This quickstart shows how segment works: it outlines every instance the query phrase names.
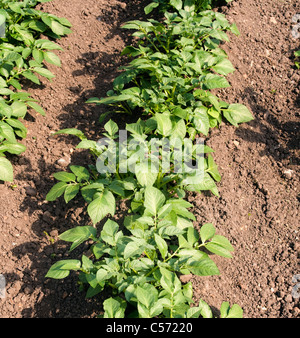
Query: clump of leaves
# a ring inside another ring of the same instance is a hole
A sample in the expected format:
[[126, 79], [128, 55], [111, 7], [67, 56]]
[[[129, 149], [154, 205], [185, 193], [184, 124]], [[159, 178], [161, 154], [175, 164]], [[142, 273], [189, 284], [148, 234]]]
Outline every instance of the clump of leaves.
[[230, 31], [235, 34], [239, 34], [235, 25], [230, 25], [223, 14], [212, 11], [195, 12], [191, 1], [185, 3], [183, 9], [173, 13], [166, 12], [164, 23], [151, 19], [144, 21], [134, 20], [122, 26], [127, 29], [135, 29], [133, 35], [139, 38], [136, 47], [129, 46], [122, 52], [133, 58], [129, 65], [122, 68], [123, 72], [114, 81], [113, 89], [108, 92], [106, 98], [90, 98], [87, 103], [105, 104], [115, 107], [115, 112], [125, 112], [131, 114], [151, 115], [157, 120], [165, 119], [165, 125], [181, 120], [185, 124], [187, 132], [192, 139], [196, 133], [207, 135], [210, 129], [219, 125], [223, 119], [236, 126], [241, 123], [254, 119], [247, 107], [241, 104], [228, 104], [212, 94], [211, 90], [218, 88], [225, 88], [230, 86], [225, 76], [231, 73], [235, 70], [226, 53], [220, 47], [221, 41], [230, 41], [226, 31]]
[[29, 93], [22, 91], [22, 81], [26, 79], [34, 83], [39, 85], [40, 81], [39, 76], [51, 80], [55, 75], [47, 69], [47, 64], [52, 64], [57, 66], [61, 65], [60, 58], [52, 51], [57, 50], [62, 50], [62, 48], [54, 42], [47, 39], [40, 39], [41, 34], [52, 38], [57, 39], [71, 32], [70, 28], [71, 24], [67, 19], [58, 17], [54, 15], [42, 12], [33, 8], [40, 2], [46, 2], [50, 0], [23, 1], [3, 0], [0, 5], [0, 15], [3, 20], [1, 27], [6, 27], [1, 38], [0, 51], [0, 180], [9, 181], [13, 181], [13, 168], [10, 162], [5, 156], [6, 153], [17, 155], [25, 151], [26, 147], [17, 141], [26, 137], [27, 130], [22, 121], [26, 116], [28, 108], [32, 109], [41, 114], [45, 115], [43, 108], [31, 97]]
[[[67, 277], [71, 271], [79, 271], [79, 279], [83, 285], [88, 285], [86, 297], [91, 297], [106, 289], [110, 289], [118, 297], [107, 299], [103, 304], [105, 312], [103, 317], [124, 317], [128, 305], [127, 316], [147, 318], [157, 317], [174, 318], [185, 318], [212, 317], [211, 309], [204, 301], [200, 300], [198, 307], [191, 307], [193, 292], [191, 283], [182, 284], [178, 275], [191, 273], [198, 276], [219, 275], [219, 270], [209, 255], [199, 249], [204, 248], [225, 257], [231, 257], [232, 246], [226, 238], [215, 234], [215, 229], [211, 223], [203, 225], [199, 234], [192, 226], [181, 229], [173, 224], [167, 217], [171, 212], [164, 200], [163, 194], [155, 188], [148, 188], [145, 214], [127, 217], [125, 221], [126, 234], [119, 230], [118, 224], [111, 220], [107, 220], [98, 236], [95, 227], [83, 226], [68, 230], [60, 235], [61, 239], [72, 243], [70, 251], [85, 241], [92, 239], [93, 243], [90, 249], [93, 254], [89, 257], [83, 255], [81, 260], [72, 259], [58, 261], [51, 267], [46, 276], [52, 278], [59, 279]], [[231, 315], [241, 317], [243, 312], [239, 306], [235, 305]], [[222, 305], [224, 314], [230, 314], [228, 306]]]
[[[150, 4], [146, 6], [144, 10], [146, 14], [148, 14], [152, 12], [155, 8], [159, 8], [160, 12], [164, 12], [175, 8], [179, 10], [182, 9], [183, 5], [183, 1], [181, 0], [153, 0]], [[189, 9], [194, 8], [192, 9], [198, 12], [210, 9], [212, 9], [212, 7], [215, 2], [215, 0], [197, 0], [195, 1], [184, 1], [184, 9]], [[224, 0], [227, 4], [233, 0]]]
[[[52, 174], [59, 182], [54, 185], [46, 196], [47, 201], [53, 201], [63, 195], [66, 204], [80, 193], [88, 205], [87, 210], [94, 224], [98, 223], [109, 213], [113, 216], [117, 199], [124, 199], [131, 200], [131, 210], [136, 211], [143, 207], [145, 188], [154, 186], [163, 192], [167, 198], [175, 196], [185, 197], [185, 191], [210, 191], [218, 197], [218, 190], [215, 182], [221, 179], [220, 174], [211, 154], [213, 150], [206, 146], [202, 149], [204, 153], [200, 152], [200, 159], [196, 151], [197, 145], [189, 144], [191, 159], [199, 161], [200, 165], [192, 170], [175, 170], [180, 165], [184, 166], [184, 163], [178, 163], [178, 154], [175, 143], [169, 148], [169, 166], [167, 171], [163, 166], [163, 161], [157, 161], [158, 158], [163, 156], [163, 144], [166, 139], [162, 136], [164, 123], [161, 125], [162, 131], [157, 131], [160, 125], [147, 128], [147, 122], [139, 120], [135, 123], [127, 124], [126, 128], [129, 133], [128, 146], [120, 148], [120, 144], [113, 143], [113, 149], [109, 145], [100, 147], [95, 141], [87, 140], [83, 133], [75, 129], [60, 130], [58, 133], [75, 134], [82, 139], [76, 148], [89, 149], [94, 158], [98, 159], [96, 166], [87, 168], [79, 166], [70, 166], [71, 172], [60, 172]], [[118, 132], [118, 126], [111, 120], [104, 125], [107, 132], [108, 140], [114, 141]], [[159, 145], [158, 154], [153, 155], [152, 140], [148, 135], [156, 135], [162, 137], [155, 143]], [[105, 159], [111, 159], [116, 158], [113, 168], [105, 167], [105, 172], [101, 173]], [[157, 165], [156, 170], [151, 171], [151, 161]], [[120, 156], [120, 152], [126, 150], [126, 158]], [[197, 170], [201, 170], [202, 176], [196, 176]], [[172, 131], [171, 136], [176, 136], [176, 130]], [[183, 138], [177, 138], [174, 140], [183, 142]], [[178, 125], [174, 127], [178, 132]], [[207, 156], [202, 158], [205, 152]], [[110, 171], [107, 169], [115, 169]]]
[[[200, 157], [198, 151], [197, 134], [208, 135], [209, 129], [219, 125], [223, 119], [236, 126], [254, 118], [245, 105], [224, 102], [211, 93], [212, 89], [230, 86], [225, 77], [235, 69], [220, 46], [222, 41], [228, 41], [227, 30], [239, 35], [236, 25], [230, 25], [224, 16], [210, 9], [211, 1], [185, 0], [157, 1], [151, 2], [146, 9], [148, 13], [160, 5], [164, 10], [164, 23], [154, 20], [129, 22], [123, 27], [136, 30], [133, 34], [138, 38], [136, 46], [127, 46], [123, 53], [129, 55], [133, 60], [114, 81], [113, 88], [105, 98], [92, 98], [87, 102], [112, 105], [116, 112], [124, 112], [141, 116], [137, 121], [126, 125], [126, 131], [129, 135], [126, 146], [116, 142], [120, 137], [118, 125], [110, 119], [105, 125], [103, 136], [106, 143], [88, 140], [82, 132], [76, 129], [64, 129], [56, 133], [76, 135], [81, 141], [76, 148], [88, 149], [97, 164], [86, 167], [72, 165], [69, 172], [59, 172], [52, 175], [58, 180], [46, 196], [47, 200], [52, 201], [63, 195], [67, 203], [80, 193], [88, 205], [87, 210], [93, 225], [71, 229], [60, 235], [61, 239], [71, 243], [71, 251], [84, 242], [92, 241], [90, 257], [83, 255], [81, 259], [64, 260], [56, 262], [47, 273], [47, 277], [60, 279], [68, 276], [71, 271], [77, 271], [82, 285], [88, 285], [87, 297], [91, 297], [108, 288], [112, 290], [114, 296], [104, 302], [104, 317], [165, 317], [172, 318], [213, 317], [208, 305], [200, 299], [199, 306], [193, 307], [191, 283], [181, 284], [180, 275], [191, 274], [202, 276], [219, 274], [219, 270], [207, 251], [231, 259], [233, 247], [225, 237], [216, 234], [213, 224], [204, 224], [198, 233], [192, 223], [197, 220], [191, 211], [192, 205], [184, 199], [187, 191], [201, 192], [207, 190], [218, 196], [217, 182], [222, 178], [211, 154], [214, 150], [204, 145]], [[106, 220], [99, 235], [96, 225], [105, 218], [114, 216], [118, 199], [130, 201], [129, 215], [125, 219], [122, 231], [112, 219]], [[183, 164], [176, 150], [186, 150], [193, 162], [199, 160], [201, 176], [192, 166], [187, 170], [175, 170]], [[238, 306], [224, 302], [220, 309], [221, 317], [241, 317], [243, 310]], [[170, 146], [167, 171], [161, 160], [165, 142]], [[149, 165], [156, 164], [156, 171], [149, 170]], [[153, 142], [162, 147], [153, 148]], [[167, 13], [166, 8], [174, 10]], [[101, 121], [108, 115], [103, 114]]]

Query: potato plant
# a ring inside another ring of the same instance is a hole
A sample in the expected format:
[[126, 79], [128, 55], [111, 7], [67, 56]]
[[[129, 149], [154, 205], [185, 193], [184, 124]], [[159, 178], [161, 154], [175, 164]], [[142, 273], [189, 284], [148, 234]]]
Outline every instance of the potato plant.
[[[212, 311], [204, 301], [200, 300], [198, 306], [191, 307], [193, 300], [192, 283], [181, 283], [180, 275], [192, 274], [199, 276], [219, 275], [219, 271], [208, 252], [232, 259], [233, 248], [228, 239], [215, 233], [215, 227], [210, 223], [202, 225], [199, 232], [192, 225], [196, 219], [191, 211], [192, 205], [184, 199], [187, 191], [203, 192], [207, 190], [218, 196], [217, 182], [222, 179], [212, 155], [213, 150], [199, 141], [199, 136], [206, 136], [211, 128], [217, 127], [223, 120], [236, 126], [254, 119], [245, 105], [224, 102], [214, 95], [211, 90], [230, 86], [225, 77], [235, 69], [220, 46], [222, 41], [229, 41], [228, 31], [238, 35], [237, 26], [229, 24], [224, 15], [210, 10], [211, 1], [167, 1], [155, 1], [145, 8], [146, 13], [160, 6], [164, 14], [164, 22], [151, 19], [144, 21], [132, 21], [125, 24], [124, 29], [135, 29], [133, 35], [138, 38], [136, 45], [126, 47], [122, 54], [128, 54], [131, 60], [114, 82], [106, 98], [91, 98], [88, 103], [105, 104], [113, 107], [115, 113], [135, 114], [140, 118], [134, 123], [126, 124], [126, 131], [120, 131], [116, 123], [110, 119], [104, 126], [105, 130], [99, 142], [88, 140], [82, 132], [76, 129], [59, 130], [56, 134], [68, 134], [77, 136], [80, 140], [77, 148], [88, 149], [96, 162], [86, 167], [71, 165], [69, 172], [60, 172], [52, 174], [59, 182], [52, 187], [46, 198], [49, 202], [63, 196], [67, 203], [80, 194], [87, 203], [87, 210], [93, 224], [70, 229], [60, 235], [61, 239], [71, 243], [71, 251], [87, 240], [91, 244], [89, 256], [82, 255], [81, 259], [69, 259], [56, 262], [47, 273], [47, 277], [58, 279], [67, 277], [71, 271], [77, 271], [83, 288], [87, 285], [87, 297], [91, 297], [105, 290], [111, 290], [113, 295], [103, 303], [104, 317], [146, 317], [185, 318], [212, 317]], [[130, 204], [127, 217], [118, 225], [113, 218], [118, 200], [126, 200]], [[224, 302], [220, 309], [221, 317], [241, 317], [243, 312], [239, 306]], [[126, 132], [126, 145], [121, 142], [122, 132]], [[168, 149], [168, 161], [164, 162], [166, 144]], [[96, 227], [100, 222], [104, 224], [101, 230]], [[100, 117], [101, 121], [112, 111]], [[189, 158], [188, 164], [183, 160]]]
[[11, 0], [2, 0], [0, 6], [0, 21], [3, 31], [0, 38], [1, 42], [0, 47], [0, 180], [7, 181], [13, 181], [13, 168], [9, 160], [5, 157], [6, 153], [14, 154], [18, 155], [25, 151], [26, 147], [18, 141], [26, 137], [27, 130], [22, 121], [26, 116], [28, 109], [32, 109], [41, 114], [45, 115], [43, 108], [33, 99], [29, 93], [22, 90], [24, 78], [36, 84], [40, 84], [39, 76], [51, 80], [55, 75], [47, 69], [47, 64], [53, 64], [60, 67], [60, 59], [53, 51], [63, 49], [54, 42], [48, 39], [41, 39], [41, 34], [52, 39], [57, 39], [71, 32], [70, 28], [71, 24], [67, 19], [58, 17], [35, 9], [35, 6], [40, 2], [46, 2], [50, 0], [28, 0], [23, 2]]

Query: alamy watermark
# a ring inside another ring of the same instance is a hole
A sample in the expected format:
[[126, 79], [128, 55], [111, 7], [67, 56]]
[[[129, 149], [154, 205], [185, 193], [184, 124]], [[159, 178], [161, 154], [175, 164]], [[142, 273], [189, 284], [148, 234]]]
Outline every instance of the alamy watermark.
[[300, 297], [300, 274], [299, 274], [292, 276], [292, 283], [296, 283], [295, 284], [292, 289], [292, 297], [296, 299], [299, 299]]
[[292, 22], [296, 24], [294, 26], [293, 24], [292, 33], [292, 37], [296, 39], [299, 38], [300, 38], [300, 14], [295, 14], [292, 19]]
[[0, 274], [0, 299], [4, 299], [6, 296], [6, 280], [4, 276], [5, 275]]
[[5, 38], [6, 24], [6, 19], [4, 15], [0, 14], [0, 38]]
[[118, 141], [105, 137], [101, 139], [97, 142], [97, 148], [100, 154], [97, 159], [96, 166], [97, 170], [100, 174], [113, 173], [126, 173], [130, 172], [136, 174], [137, 169], [145, 174], [149, 173], [177, 173], [187, 175], [185, 184], [195, 184], [203, 179], [205, 170], [204, 153], [204, 139], [198, 138], [194, 144], [191, 139], [178, 137], [168, 138], [153, 138], [149, 140], [142, 139], [144, 137], [127, 139], [127, 130], [119, 130], [119, 134]]

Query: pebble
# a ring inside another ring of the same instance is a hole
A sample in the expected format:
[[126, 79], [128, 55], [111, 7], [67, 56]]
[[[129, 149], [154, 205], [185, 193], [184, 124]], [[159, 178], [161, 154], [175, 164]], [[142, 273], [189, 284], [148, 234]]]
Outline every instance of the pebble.
[[63, 167], [64, 167], [68, 166], [70, 162], [63, 158], [62, 158], [58, 160], [57, 163], [59, 165]]
[[34, 187], [26, 186], [25, 188], [26, 194], [33, 197], [37, 195], [37, 193], [36, 189], [32, 188]]
[[283, 171], [284, 176], [288, 179], [291, 179], [293, 175], [293, 170], [289, 169], [287, 169]]
[[277, 24], [277, 22], [275, 18], [274, 17], [270, 17], [270, 23]]
[[42, 217], [45, 222], [49, 224], [52, 224], [53, 222], [52, 216], [50, 212], [48, 211], [46, 211], [44, 212]]

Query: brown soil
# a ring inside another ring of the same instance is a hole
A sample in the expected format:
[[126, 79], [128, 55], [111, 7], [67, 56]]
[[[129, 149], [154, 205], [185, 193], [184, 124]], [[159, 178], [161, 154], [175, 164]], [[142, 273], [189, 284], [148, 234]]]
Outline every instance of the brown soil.
[[[221, 270], [221, 276], [192, 277], [196, 304], [201, 297], [216, 311], [224, 300], [238, 304], [244, 308], [244, 316], [248, 318], [266, 317], [271, 318], [300, 317], [299, 299], [292, 297], [293, 276], [300, 273], [299, 215], [298, 200], [299, 174], [299, 142], [298, 133], [300, 106], [300, 71], [295, 69], [292, 53], [300, 47], [300, 40], [292, 38], [293, 16], [300, 12], [300, 3], [296, 0], [240, 0], [221, 8], [231, 22], [236, 22], [241, 32], [241, 37], [233, 37], [224, 47], [237, 71], [228, 77], [232, 87], [219, 92], [225, 101], [245, 103], [253, 112], [255, 120], [238, 128], [225, 124], [210, 133], [206, 143], [215, 150], [214, 158], [223, 177], [219, 185], [220, 198], [205, 194], [189, 196], [197, 219], [195, 226], [208, 222], [214, 223], [219, 233], [226, 236], [236, 248], [232, 260], [212, 256]], [[42, 87], [32, 87], [28, 89], [41, 103], [47, 112], [46, 118], [33, 114], [27, 118], [28, 138], [23, 141], [28, 150], [21, 156], [12, 158], [15, 170], [14, 186], [8, 183], [1, 184], [0, 205], [0, 273], [5, 276], [7, 283], [5, 300], [0, 298], [0, 317], [18, 318], [39, 317], [95, 317], [99, 312], [104, 295], [87, 301], [76, 285], [77, 278], [73, 275], [61, 281], [49, 280], [44, 277], [50, 266], [58, 259], [70, 257], [67, 245], [57, 239], [58, 234], [77, 225], [87, 224], [89, 220], [81, 199], [65, 205], [62, 201], [47, 203], [44, 198], [53, 184], [52, 173], [61, 170], [70, 163], [86, 164], [86, 154], [75, 149], [77, 138], [70, 136], [54, 137], [53, 132], [63, 128], [77, 127], [96, 140], [102, 128], [97, 123], [99, 115], [107, 108], [90, 106], [83, 103], [90, 97], [104, 97], [116, 75], [117, 67], [123, 63], [120, 53], [127, 43], [128, 33], [120, 29], [121, 23], [142, 16], [143, 1], [86, 0], [84, 8], [79, 0], [54, 1], [40, 5], [45, 11], [68, 18], [73, 23], [73, 34], [57, 42], [65, 49], [59, 55], [62, 61], [62, 68], [49, 67], [56, 75], [52, 82], [44, 82]], [[116, 120], [125, 121], [126, 117], [118, 116]]]

